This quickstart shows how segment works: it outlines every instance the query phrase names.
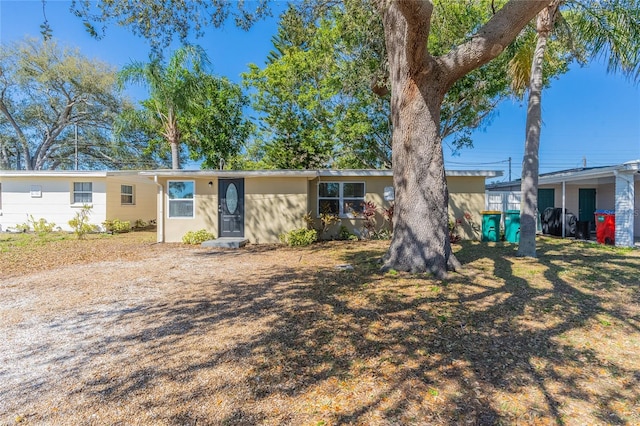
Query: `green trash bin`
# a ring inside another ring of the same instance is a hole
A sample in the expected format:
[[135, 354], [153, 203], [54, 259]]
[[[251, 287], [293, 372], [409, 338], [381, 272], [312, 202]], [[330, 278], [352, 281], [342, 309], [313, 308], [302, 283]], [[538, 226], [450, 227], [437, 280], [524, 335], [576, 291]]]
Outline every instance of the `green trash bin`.
[[505, 225], [505, 241], [513, 243], [519, 243], [520, 227], [520, 210], [506, 210], [505, 213], [504, 223]]
[[501, 211], [482, 211], [482, 241], [485, 242], [490, 241], [495, 242], [499, 241], [500, 237], [500, 231]]

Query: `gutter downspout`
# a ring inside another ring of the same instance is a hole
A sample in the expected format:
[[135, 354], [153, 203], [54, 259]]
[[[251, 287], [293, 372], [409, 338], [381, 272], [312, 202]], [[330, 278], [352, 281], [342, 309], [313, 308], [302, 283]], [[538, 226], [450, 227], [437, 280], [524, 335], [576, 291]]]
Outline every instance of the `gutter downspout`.
[[154, 182], [157, 186], [157, 220], [157, 243], [164, 243], [164, 189], [163, 185], [158, 182], [158, 176], [154, 174]]

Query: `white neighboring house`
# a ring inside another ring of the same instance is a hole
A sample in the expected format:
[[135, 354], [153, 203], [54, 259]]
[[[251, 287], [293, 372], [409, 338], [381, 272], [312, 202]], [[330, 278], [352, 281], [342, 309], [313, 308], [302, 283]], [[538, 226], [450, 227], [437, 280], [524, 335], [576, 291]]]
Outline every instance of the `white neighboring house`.
[[42, 217], [50, 223], [54, 223], [63, 230], [70, 231], [68, 223], [85, 204], [91, 206], [90, 223], [101, 226], [103, 221], [117, 219], [133, 223], [138, 219], [148, 222], [156, 219], [157, 200], [155, 183], [144, 177], [139, 176], [138, 171], [0, 171], [0, 231], [6, 231], [27, 222], [31, 215], [37, 221]]
[[[547, 207], [561, 208], [576, 215], [579, 221], [590, 222], [590, 230], [595, 231], [595, 223], [594, 212], [598, 210], [615, 210], [615, 245], [620, 246], [632, 246], [639, 240], [640, 234], [640, 159], [616, 165], [597, 167], [586, 167], [543, 174], [539, 176], [538, 205], [540, 213]], [[521, 180], [492, 184], [487, 186], [487, 197], [496, 196], [500, 193], [507, 193], [516, 194], [520, 190]]]

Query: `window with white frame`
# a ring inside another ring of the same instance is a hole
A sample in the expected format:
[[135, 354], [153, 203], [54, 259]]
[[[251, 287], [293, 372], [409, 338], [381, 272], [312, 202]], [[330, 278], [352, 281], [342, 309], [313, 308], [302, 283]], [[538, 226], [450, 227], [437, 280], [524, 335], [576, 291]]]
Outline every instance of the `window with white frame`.
[[92, 203], [92, 182], [73, 182], [73, 204], [85, 204]]
[[356, 217], [363, 212], [363, 205], [365, 201], [365, 186], [364, 182], [320, 182], [318, 185], [318, 214], [328, 213], [337, 215], [341, 217]]
[[134, 186], [132, 185], [123, 185], [125, 184], [121, 185], [121, 204], [124, 205], [133, 205], [134, 203]]
[[168, 181], [168, 218], [194, 218], [194, 203], [195, 181]]

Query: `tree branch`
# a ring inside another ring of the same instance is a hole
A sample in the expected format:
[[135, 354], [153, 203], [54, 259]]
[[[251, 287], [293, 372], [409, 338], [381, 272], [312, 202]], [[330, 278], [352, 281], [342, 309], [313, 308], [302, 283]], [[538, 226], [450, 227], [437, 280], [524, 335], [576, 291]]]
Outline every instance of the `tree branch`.
[[538, 12], [548, 6], [550, 0], [510, 0], [469, 40], [438, 59], [439, 64], [443, 69], [443, 75], [446, 79], [449, 87], [462, 76], [488, 62], [500, 54], [508, 44], [512, 42], [526, 24], [532, 20]]
[[433, 11], [433, 5], [431, 1], [425, 0], [401, 0], [393, 2], [393, 7], [397, 7], [407, 24], [407, 28], [404, 41], [409, 69], [409, 72], [414, 75], [428, 71], [427, 65], [429, 57], [427, 47], [427, 42], [431, 26], [430, 24]]

